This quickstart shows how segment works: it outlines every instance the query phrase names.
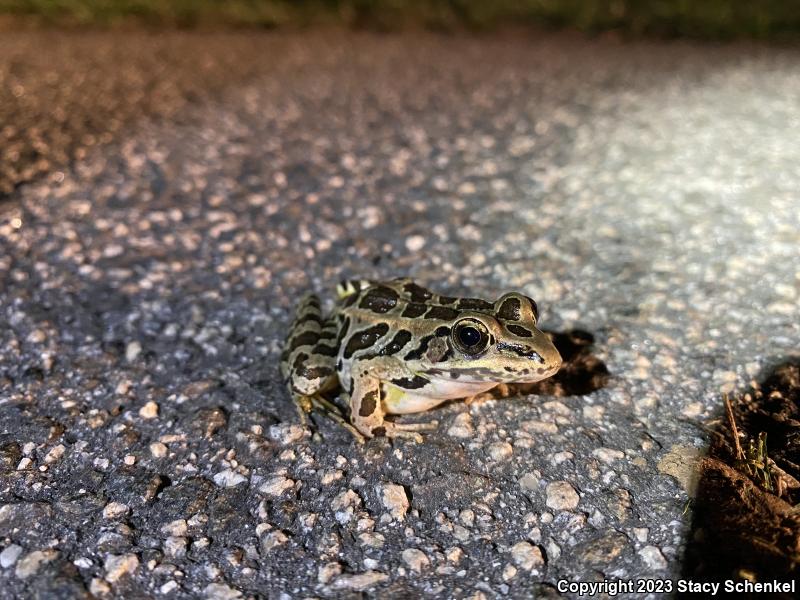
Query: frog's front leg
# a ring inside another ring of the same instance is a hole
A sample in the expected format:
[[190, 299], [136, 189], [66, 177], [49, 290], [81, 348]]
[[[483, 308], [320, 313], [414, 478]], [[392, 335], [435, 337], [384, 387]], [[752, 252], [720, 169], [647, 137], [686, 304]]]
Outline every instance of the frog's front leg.
[[[421, 444], [422, 438], [418, 431], [436, 428], [436, 423], [425, 423], [403, 424], [386, 421], [381, 394], [381, 380], [368, 372], [366, 368], [355, 369], [352, 375], [353, 383], [349, 403], [351, 410], [351, 421], [357, 430], [369, 438], [382, 435], [392, 438], [397, 437], [409, 437]], [[398, 370], [396, 366], [387, 363], [385, 373], [391, 373]], [[370, 368], [380, 367], [379, 361], [374, 361]]]

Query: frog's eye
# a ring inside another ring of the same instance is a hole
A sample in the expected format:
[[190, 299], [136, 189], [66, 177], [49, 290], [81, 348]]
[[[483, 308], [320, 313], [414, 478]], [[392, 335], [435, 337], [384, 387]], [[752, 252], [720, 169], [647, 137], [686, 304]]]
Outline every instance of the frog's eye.
[[455, 345], [459, 350], [468, 355], [474, 356], [482, 352], [488, 347], [489, 341], [489, 337], [487, 329], [480, 321], [473, 319], [464, 319], [456, 324], [452, 331], [452, 338]]

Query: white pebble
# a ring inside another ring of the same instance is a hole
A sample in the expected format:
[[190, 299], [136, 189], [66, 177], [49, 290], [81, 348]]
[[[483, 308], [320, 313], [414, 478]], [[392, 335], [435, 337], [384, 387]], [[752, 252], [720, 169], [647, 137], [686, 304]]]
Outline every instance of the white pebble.
[[491, 458], [495, 461], [500, 461], [505, 460], [512, 456], [513, 452], [513, 448], [509, 442], [495, 442], [490, 445], [488, 450]]
[[548, 484], [546, 488], [546, 505], [550, 508], [557, 510], [571, 510], [577, 507], [579, 500], [579, 495], [571, 484], [565, 481], [557, 481]]
[[135, 554], [126, 554], [124, 555], [111, 555], [107, 557], [104, 563], [104, 567], [106, 572], [106, 580], [113, 583], [125, 576], [134, 572], [139, 567], [139, 560]]
[[515, 564], [523, 570], [530, 571], [540, 566], [544, 565], [544, 559], [540, 548], [529, 543], [530, 542], [520, 541], [511, 548], [511, 555]]
[[405, 242], [406, 248], [411, 252], [416, 252], [422, 249], [426, 244], [426, 239], [421, 235], [414, 235], [407, 238]]
[[404, 549], [402, 553], [402, 559], [412, 570], [418, 573], [428, 566], [430, 562], [426, 555], [421, 550], [414, 548]]
[[142, 351], [142, 347], [140, 343], [135, 341], [132, 341], [127, 344], [125, 352], [126, 361], [131, 362], [135, 361]]
[[148, 401], [145, 405], [140, 408], [139, 413], [140, 416], [145, 419], [153, 419], [157, 418], [159, 410], [158, 404], [152, 401]]
[[152, 455], [156, 458], [162, 458], [166, 455], [168, 450], [166, 445], [160, 442], [155, 442], [150, 444], [149, 448]]
[[216, 485], [220, 487], [234, 487], [248, 480], [246, 477], [230, 469], [226, 469], [214, 475], [213, 479]]
[[22, 552], [22, 547], [15, 544], [11, 544], [4, 549], [0, 554], [0, 567], [6, 568], [13, 566]]
[[403, 520], [409, 507], [409, 502], [405, 490], [401, 485], [388, 483], [376, 486], [376, 490], [384, 507], [389, 511], [393, 518], [399, 521]]
[[128, 506], [122, 503], [116, 502], [110, 502], [104, 507], [103, 512], [103, 516], [107, 519], [116, 519], [120, 517], [125, 516], [130, 510]]
[[284, 491], [294, 487], [294, 481], [283, 476], [275, 476], [264, 483], [260, 486], [259, 491], [272, 496], [280, 496]]

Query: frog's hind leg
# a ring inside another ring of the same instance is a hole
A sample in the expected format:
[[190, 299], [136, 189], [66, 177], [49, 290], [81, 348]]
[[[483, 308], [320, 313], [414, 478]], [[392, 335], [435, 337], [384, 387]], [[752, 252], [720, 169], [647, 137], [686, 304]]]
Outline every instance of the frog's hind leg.
[[295, 319], [290, 328], [281, 360], [281, 371], [300, 414], [302, 422], [306, 422], [306, 415], [311, 409], [313, 405], [311, 397], [336, 384], [335, 363], [335, 351], [330, 339], [331, 329], [335, 338], [335, 323], [330, 324], [324, 322], [318, 297], [312, 294], [307, 294], [300, 300]]
[[371, 437], [383, 435], [390, 438], [404, 437], [414, 439], [417, 443], [422, 443], [423, 439], [418, 431], [432, 430], [438, 426], [438, 422], [403, 424], [385, 420], [384, 404], [382, 400], [382, 392], [380, 380], [369, 375], [363, 368], [353, 374], [354, 380], [353, 391], [349, 402], [351, 409], [351, 420], [356, 429], [367, 437]]
[[307, 414], [315, 409], [347, 429], [360, 441], [364, 440], [363, 436], [344, 418], [340, 410], [324, 396], [325, 392], [337, 387], [338, 381], [335, 370], [337, 347], [338, 324], [335, 318], [323, 320], [319, 300], [316, 296], [309, 294], [300, 301], [295, 320], [291, 326], [282, 358], [281, 369], [302, 422], [307, 423]]

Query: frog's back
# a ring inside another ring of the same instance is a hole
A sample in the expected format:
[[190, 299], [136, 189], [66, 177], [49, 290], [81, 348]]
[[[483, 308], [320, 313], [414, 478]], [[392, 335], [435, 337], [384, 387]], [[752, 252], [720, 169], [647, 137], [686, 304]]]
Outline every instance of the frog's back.
[[451, 321], [458, 318], [463, 311], [472, 311], [492, 313], [494, 309], [493, 302], [475, 298], [458, 298], [434, 293], [405, 277], [385, 282], [367, 280], [347, 281], [343, 282], [337, 287], [340, 303], [338, 310], [344, 316], [365, 321], [375, 321], [390, 320], [396, 323], [406, 321], [410, 324], [429, 324], [436, 328], [435, 321]]

